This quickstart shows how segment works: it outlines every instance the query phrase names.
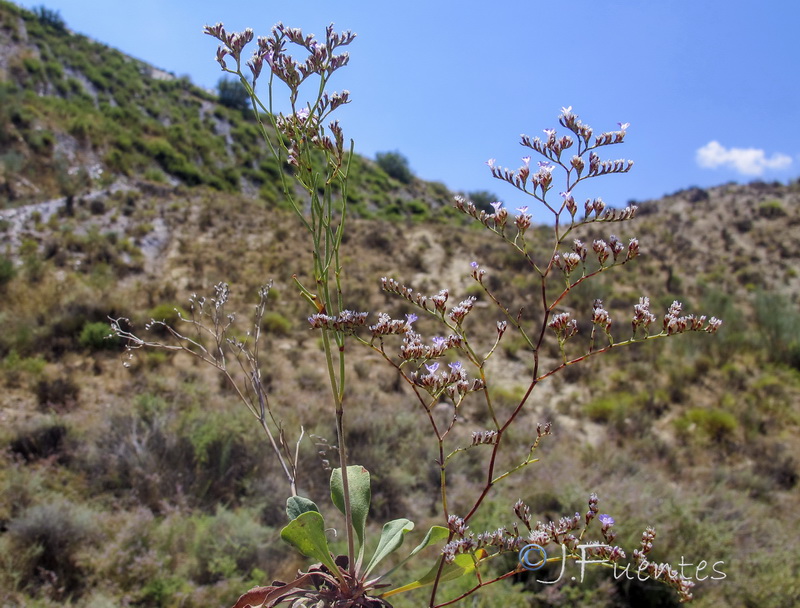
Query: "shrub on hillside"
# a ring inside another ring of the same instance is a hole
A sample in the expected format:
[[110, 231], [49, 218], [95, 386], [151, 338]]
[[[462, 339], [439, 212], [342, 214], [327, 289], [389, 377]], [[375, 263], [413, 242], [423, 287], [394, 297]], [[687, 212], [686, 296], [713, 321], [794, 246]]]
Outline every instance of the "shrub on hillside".
[[51, 380], [47, 379], [43, 379], [38, 382], [36, 388], [36, 394], [38, 403], [41, 410], [46, 411], [51, 409], [60, 410], [65, 410], [72, 409], [77, 402], [80, 390], [79, 385], [69, 376], [63, 376]]
[[407, 184], [411, 182], [414, 177], [409, 165], [408, 159], [398, 151], [392, 152], [381, 152], [376, 154], [376, 163], [386, 174], [402, 183]]
[[13, 260], [3, 254], [0, 258], [0, 288], [5, 287], [16, 275], [16, 268]]
[[237, 110], [245, 110], [249, 108], [250, 104], [250, 98], [248, 93], [240, 81], [228, 78], [221, 78], [217, 84], [218, 98], [221, 104], [229, 108]]
[[273, 311], [265, 313], [262, 323], [262, 327], [267, 334], [282, 336], [286, 336], [291, 332], [292, 326], [292, 322], [279, 312]]
[[479, 190], [477, 191], [471, 191], [467, 193], [466, 198], [474, 204], [479, 209], [488, 213], [492, 212], [491, 204], [499, 199], [498, 195], [490, 191], [484, 190]]
[[106, 350], [117, 350], [121, 345], [120, 339], [114, 334], [110, 330], [109, 324], [105, 322], [87, 322], [82, 329], [78, 341], [81, 346], [93, 351]]
[[19, 456], [26, 462], [30, 462], [44, 458], [49, 458], [58, 455], [60, 460], [63, 460], [64, 441], [67, 435], [67, 428], [63, 423], [59, 422], [46, 421], [36, 424], [28, 429], [20, 430], [10, 444], [11, 452]]
[[81, 553], [100, 539], [96, 517], [89, 509], [62, 499], [47, 502], [28, 508], [8, 524], [8, 535], [10, 542], [10, 560], [16, 573], [30, 590], [42, 592], [54, 599], [61, 600], [71, 597], [78, 597], [87, 583], [86, 573], [82, 564]]
[[32, 11], [41, 24], [58, 31], [66, 31], [66, 24], [59, 11], [50, 9], [43, 5], [32, 8]]

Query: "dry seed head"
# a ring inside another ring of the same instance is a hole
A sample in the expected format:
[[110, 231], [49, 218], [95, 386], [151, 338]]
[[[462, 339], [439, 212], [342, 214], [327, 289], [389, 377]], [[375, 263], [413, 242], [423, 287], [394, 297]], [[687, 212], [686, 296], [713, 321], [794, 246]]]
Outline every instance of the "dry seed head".
[[609, 331], [612, 324], [612, 321], [607, 310], [604, 310], [602, 300], [594, 300], [592, 314], [592, 323], [601, 327], [607, 332]]
[[472, 432], [472, 446], [482, 445], [486, 444], [491, 445], [496, 444], [498, 437], [497, 431], [491, 430], [485, 431], [476, 431]]
[[648, 297], [640, 297], [638, 305], [634, 305], [634, 315], [632, 321], [632, 328], [634, 333], [638, 327], [643, 327], [646, 329], [651, 324], [656, 321], [656, 316], [650, 312], [650, 302]]
[[592, 245], [593, 249], [597, 256], [599, 262], [602, 266], [608, 258], [611, 252], [609, 245], [602, 239], [595, 239]]
[[639, 241], [635, 238], [631, 238], [628, 245], [626, 260], [632, 259], [638, 256], [640, 251], [639, 248]]
[[451, 320], [458, 325], [461, 324], [466, 316], [472, 309], [476, 300], [475, 296], [471, 296], [460, 303], [450, 311], [449, 316]]
[[620, 253], [625, 250], [625, 246], [622, 243], [616, 236], [612, 234], [609, 238], [609, 246], [611, 250], [613, 257], [614, 261], [616, 261]]
[[576, 320], [571, 318], [571, 314], [568, 312], [556, 314], [548, 324], [555, 332], [559, 339], [565, 340], [573, 336], [577, 333], [578, 329]]

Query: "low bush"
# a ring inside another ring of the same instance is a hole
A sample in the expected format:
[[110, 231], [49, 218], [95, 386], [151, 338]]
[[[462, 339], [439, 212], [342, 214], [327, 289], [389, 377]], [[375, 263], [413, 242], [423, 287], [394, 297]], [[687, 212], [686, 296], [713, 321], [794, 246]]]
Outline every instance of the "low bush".
[[113, 416], [97, 442], [83, 452], [81, 466], [91, 477], [97, 491], [112, 491], [127, 503], [144, 505], [160, 514], [176, 504], [205, 508], [218, 503], [237, 505], [241, 503], [251, 479], [260, 476], [263, 460], [257, 435], [250, 441], [244, 430], [249, 419], [244, 411], [233, 414], [208, 410], [208, 395], [199, 394], [182, 406], [185, 411], [181, 413], [167, 408], [164, 398], [154, 395], [146, 395], [138, 399], [134, 411]]
[[223, 105], [232, 109], [239, 110], [247, 110], [250, 106], [250, 98], [245, 88], [239, 81], [228, 78], [221, 78], [217, 84], [218, 96], [219, 102]]
[[19, 431], [17, 435], [10, 443], [10, 449], [12, 453], [17, 455], [27, 462], [55, 456], [59, 456], [59, 461], [65, 462], [64, 444], [67, 433], [67, 427], [62, 422], [47, 421], [39, 423], [28, 429]]
[[81, 346], [92, 351], [111, 350], [118, 350], [121, 346], [121, 342], [119, 338], [110, 331], [110, 324], [102, 322], [89, 322], [84, 325], [81, 331], [78, 341]]
[[410, 183], [414, 177], [409, 165], [408, 159], [398, 151], [392, 152], [381, 152], [376, 154], [376, 163], [386, 174], [404, 184]]
[[79, 597], [87, 582], [86, 572], [82, 562], [82, 552], [97, 542], [100, 537], [95, 514], [87, 508], [62, 499], [56, 499], [27, 509], [7, 525], [13, 567], [30, 591], [40, 591], [57, 600]]
[[291, 321], [279, 312], [269, 311], [264, 314], [262, 325], [263, 330], [269, 334], [279, 336], [285, 336], [290, 334], [293, 326]]
[[172, 304], [164, 303], [166, 304], [160, 304], [153, 308], [148, 312], [148, 316], [153, 320], [166, 323], [168, 325], [173, 326], [179, 323], [181, 317], [188, 318], [188, 314], [182, 307]]
[[73, 378], [69, 376], [64, 376], [51, 379], [43, 379], [38, 382], [36, 386], [36, 395], [39, 406], [44, 411], [52, 409], [58, 411], [70, 410], [77, 404], [80, 388]]
[[58, 31], [66, 31], [66, 24], [59, 11], [50, 9], [43, 5], [32, 8], [32, 11], [41, 24]]
[[698, 408], [691, 408], [675, 421], [676, 430], [681, 434], [697, 434], [718, 444], [731, 440], [739, 425], [735, 416], [729, 412], [714, 409]]
[[4, 255], [0, 256], [0, 289], [1, 289], [11, 282], [16, 275], [16, 268], [12, 259]]
[[3, 373], [8, 386], [19, 386], [24, 379], [33, 380], [38, 380], [45, 368], [46, 362], [41, 356], [26, 357], [22, 357], [13, 349], [0, 364], [0, 369]]

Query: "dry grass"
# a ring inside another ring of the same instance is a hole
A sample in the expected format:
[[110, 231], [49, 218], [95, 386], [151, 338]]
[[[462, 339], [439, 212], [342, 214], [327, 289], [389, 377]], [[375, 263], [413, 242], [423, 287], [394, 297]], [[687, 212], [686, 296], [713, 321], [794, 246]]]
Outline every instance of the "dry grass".
[[[11, 533], [1, 539], [9, 547], [31, 532], [36, 509], [55, 496], [74, 505], [76, 523], [87, 507], [102, 514], [101, 554], [86, 557], [84, 536], [76, 534], [70, 573], [51, 568], [33, 554], [3, 563], [4, 601], [108, 598], [162, 605], [228, 602], [248, 584], [287, 570], [281, 565], [290, 555], [274, 538], [287, 488], [254, 424], [213, 371], [186, 357], [137, 351], [128, 370], [121, 352], [93, 349], [79, 340], [81, 329], [108, 314], [127, 315], [141, 328], [146, 312], [165, 302], [181, 303], [225, 278], [231, 281], [244, 332], [259, 284], [273, 278], [273, 334], [267, 336], [262, 371], [290, 439], [299, 429], [336, 443], [317, 336], [304, 327], [305, 310], [295, 297], [290, 273], [304, 276], [309, 255], [291, 219], [236, 197], [197, 194], [142, 201], [136, 223], [159, 218], [168, 229], [155, 240], [134, 240], [146, 262], [138, 272], [99, 279], [98, 265], [79, 249], [48, 260], [43, 243], [60, 238], [47, 224], [30, 237], [40, 242], [36, 283], [26, 280], [26, 266], [7, 285], [3, 318], [3, 440], [8, 449], [1, 477], [4, 498], [0, 511]], [[698, 605], [789, 605], [792, 591], [772, 587], [796, 565], [796, 556], [785, 544], [785, 533], [798, 523], [789, 505], [797, 493], [800, 374], [773, 358], [758, 337], [755, 291], [773, 286], [796, 261], [785, 225], [796, 221], [796, 192], [790, 188], [728, 187], [710, 191], [701, 211], [677, 194], [664, 209], [654, 204], [639, 223], [638, 238], [649, 249], [636, 270], [621, 270], [576, 296], [575, 311], [582, 313], [586, 298], [603, 297], [615, 317], [622, 319], [639, 294], [661, 294], [670, 283], [691, 306], [732, 318], [717, 337], [673, 343], [665, 349], [644, 345], [554, 377], [539, 387], [515, 433], [521, 443], [537, 422], [553, 421], [555, 430], [540, 449], [541, 462], [529, 467], [512, 483], [501, 485], [485, 519], [486, 527], [512, 523], [511, 505], [519, 497], [538, 507], [540, 518], [583, 510], [588, 493], [595, 490], [631, 544], [647, 522], [658, 526], [662, 560], [684, 555], [726, 563], [727, 579], [699, 585]], [[428, 294], [447, 286], [454, 301], [471, 293], [467, 267], [476, 258], [497, 278], [492, 286], [521, 307], [530, 297], [530, 283], [497, 241], [478, 231], [452, 232], [440, 223], [394, 224], [356, 219], [344, 251], [350, 269], [345, 281], [355, 307], [401, 315], [411, 309], [379, 291], [379, 277], [392, 276]], [[404, 389], [372, 354], [354, 349], [349, 360], [351, 457], [373, 470], [375, 520], [411, 514], [421, 529], [434, 521], [436, 483], [425, 422]], [[491, 362], [499, 408], [512, 407], [527, 379], [530, 358], [521, 344], [508, 343]], [[528, 587], [551, 605], [630, 605], [632, 593], [598, 578], [589, 589]], [[324, 501], [327, 486], [322, 438], [302, 444], [301, 491]], [[479, 480], [483, 455], [476, 450], [453, 471], [452, 505], [467, 504]], [[785, 255], [778, 268], [771, 256], [750, 256], [748, 265], [713, 283], [719, 265], [765, 239]], [[486, 424], [483, 411], [467, 404], [454, 434], [463, 441]], [[492, 343], [494, 314], [478, 302], [472, 334], [477, 343]], [[736, 556], [771, 553], [775, 567], [749, 571]], [[259, 542], [209, 548], [202, 543], [241, 533]], [[757, 197], [780, 200], [786, 214], [772, 218]], [[775, 313], [790, 315], [797, 284], [784, 281], [785, 309]], [[740, 231], [733, 223], [752, 216], [751, 228]], [[681, 243], [664, 241], [665, 230], [681, 236]], [[107, 227], [108, 218], [98, 212], [90, 220]], [[509, 587], [509, 606], [522, 583]], [[735, 233], [726, 249], [724, 231]]]

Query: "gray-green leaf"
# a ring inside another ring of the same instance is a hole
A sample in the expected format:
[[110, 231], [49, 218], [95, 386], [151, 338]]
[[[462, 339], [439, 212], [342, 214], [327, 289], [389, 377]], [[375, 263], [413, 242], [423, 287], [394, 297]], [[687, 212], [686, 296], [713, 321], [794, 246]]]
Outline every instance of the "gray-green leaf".
[[407, 519], [401, 518], [384, 524], [378, 545], [372, 558], [365, 571], [366, 576], [382, 560], [402, 545], [406, 533], [414, 528], [414, 523]]
[[[369, 472], [361, 465], [347, 466], [347, 474], [351, 507], [352, 523], [359, 541], [360, 546], [363, 546], [365, 529], [371, 498], [370, 479]], [[333, 469], [330, 482], [331, 490], [331, 497], [334, 504], [341, 512], [345, 514], [345, 505], [343, 483], [341, 468]]]
[[286, 512], [290, 521], [295, 519], [303, 513], [313, 511], [319, 512], [319, 509], [315, 503], [307, 498], [299, 496], [293, 496], [287, 499]]
[[299, 515], [281, 530], [281, 538], [296, 548], [304, 555], [312, 558], [321, 562], [333, 573], [338, 575], [339, 571], [331, 556], [325, 533], [325, 525], [322, 515], [316, 511], [308, 511]]

